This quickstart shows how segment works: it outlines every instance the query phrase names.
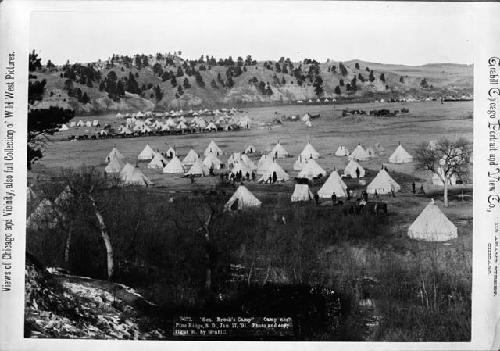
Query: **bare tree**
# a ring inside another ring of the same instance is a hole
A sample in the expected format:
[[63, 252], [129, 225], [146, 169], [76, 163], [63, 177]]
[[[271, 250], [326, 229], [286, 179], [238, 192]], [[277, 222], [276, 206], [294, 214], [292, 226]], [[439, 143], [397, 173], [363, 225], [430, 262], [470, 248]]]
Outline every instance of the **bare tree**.
[[424, 143], [419, 146], [416, 151], [416, 160], [419, 167], [433, 172], [439, 176], [444, 185], [444, 201], [446, 208], [448, 205], [448, 187], [451, 182], [452, 177], [456, 177], [462, 179], [469, 173], [469, 166], [472, 149], [472, 143], [464, 138], [459, 138], [453, 141], [448, 139], [442, 139], [435, 143]]

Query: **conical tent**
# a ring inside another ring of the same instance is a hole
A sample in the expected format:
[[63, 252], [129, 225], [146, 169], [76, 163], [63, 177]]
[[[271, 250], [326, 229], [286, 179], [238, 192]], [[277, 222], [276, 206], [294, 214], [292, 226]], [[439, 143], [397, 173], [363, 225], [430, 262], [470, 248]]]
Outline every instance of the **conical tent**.
[[172, 147], [170, 147], [167, 151], [166, 153], [167, 157], [172, 158], [177, 155], [175, 149]]
[[295, 188], [293, 193], [291, 197], [291, 201], [294, 202], [304, 201], [308, 201], [312, 200], [314, 196], [313, 196], [312, 192], [311, 192], [308, 184], [295, 184]]
[[203, 163], [199, 158], [191, 167], [187, 173], [186, 172], [187, 175], [200, 176], [206, 176], [209, 174], [209, 170]]
[[221, 165], [222, 163], [220, 159], [218, 159], [216, 155], [212, 153], [211, 153], [207, 155], [203, 161], [203, 163], [208, 169], [212, 168], [217, 170], [221, 169]]
[[261, 201], [254, 196], [244, 185], [240, 185], [236, 191], [227, 202], [224, 207], [225, 210], [242, 210], [247, 208], [256, 207], [261, 207]]
[[109, 163], [110, 162], [112, 158], [117, 158], [123, 161], [124, 157], [116, 147], [113, 147], [113, 148], [110, 153], [106, 156], [105, 161], [105, 162]]
[[347, 175], [351, 177], [352, 178], [357, 178], [358, 176], [356, 170], [359, 169], [359, 177], [363, 177], [365, 176], [365, 172], [364, 168], [355, 161], [353, 160], [351, 160], [348, 164], [344, 170], [344, 175]]
[[278, 142], [273, 148], [270, 153], [270, 156], [274, 158], [284, 158], [288, 156], [288, 153], [284, 147]]
[[163, 169], [162, 171], [163, 173], [176, 174], [183, 174], [184, 170], [182, 165], [178, 157], [174, 156]]
[[255, 147], [252, 145], [248, 145], [244, 152], [246, 154], [255, 153], [256, 151]]
[[347, 186], [341, 178], [336, 170], [333, 170], [327, 180], [323, 185], [318, 192], [318, 195], [322, 198], [330, 198], [334, 193], [338, 197], [347, 197], [347, 191], [346, 193]]
[[458, 236], [456, 226], [450, 221], [434, 202], [432, 199], [431, 201], [411, 225], [408, 231], [408, 236], [413, 239], [429, 241], [445, 241], [459, 237]]
[[367, 187], [365, 191], [369, 194], [373, 194], [377, 193], [378, 195], [382, 195], [391, 193], [391, 191], [397, 192], [401, 189], [400, 185], [390, 176], [388, 172], [382, 169], [378, 173], [377, 175]]
[[[126, 164], [120, 173], [120, 177], [122, 181], [125, 185], [136, 185], [147, 186], [153, 184], [144, 174], [140, 169], [129, 164]], [[127, 167], [129, 165], [133, 168]]]
[[312, 179], [318, 177], [324, 176], [328, 173], [313, 159], [308, 159], [300, 172], [299, 171], [298, 177], [301, 178], [307, 178], [311, 180]]
[[234, 164], [234, 163], [241, 160], [242, 159], [241, 155], [242, 157], [241, 153], [237, 152], [231, 154], [228, 159], [227, 161], [229, 166], [235, 165]]
[[59, 131], [64, 131], [69, 130], [69, 129], [66, 124], [62, 124], [62, 125], [59, 129]]
[[199, 156], [198, 155], [194, 150], [195, 149], [190, 149], [190, 150], [183, 160], [182, 163], [183, 165], [190, 166], [195, 163]]
[[258, 180], [266, 182], [274, 179], [274, 175], [276, 176], [276, 180], [279, 181], [285, 181], [289, 180], [289, 176], [277, 162], [272, 162], [263, 173], [262, 177]]
[[307, 161], [306, 159], [301, 156], [303, 155], [299, 155], [293, 166], [293, 169], [297, 171], [298, 171], [302, 170], [305, 165]]
[[349, 154], [348, 150], [344, 145], [340, 145], [335, 153], [336, 156], [348, 156]]
[[257, 172], [258, 174], [262, 174], [273, 164], [272, 157], [271, 157], [267, 155], [262, 155], [258, 162], [257, 168]]
[[208, 146], [205, 150], [204, 154], [205, 156], [209, 153], [214, 153], [218, 156], [222, 154], [222, 151], [212, 139]]
[[141, 160], [150, 160], [153, 158], [154, 154], [154, 150], [147, 144], [145, 147], [138, 156], [138, 159]]
[[120, 172], [124, 166], [124, 164], [121, 159], [116, 157], [112, 157], [110, 161], [106, 167], [104, 168], [105, 172], [109, 174], [115, 174], [120, 173]]
[[153, 158], [150, 163], [148, 163], [147, 167], [153, 169], [163, 169], [167, 162], [160, 152], [155, 152]]
[[350, 155], [349, 154], [349, 159], [356, 160], [364, 161], [369, 159], [370, 156], [369, 155], [363, 147], [362, 147], [359, 143]]
[[319, 158], [320, 155], [312, 145], [308, 142], [301, 153], [301, 156], [306, 159], [315, 159]]
[[235, 162], [233, 167], [230, 173], [235, 175], [239, 172], [241, 172], [241, 175], [244, 177], [250, 176], [252, 175], [252, 171], [243, 160], [240, 160]]
[[413, 157], [403, 148], [401, 144], [400, 144], [389, 158], [389, 162], [392, 163], [400, 164], [405, 163], [409, 163], [413, 161]]

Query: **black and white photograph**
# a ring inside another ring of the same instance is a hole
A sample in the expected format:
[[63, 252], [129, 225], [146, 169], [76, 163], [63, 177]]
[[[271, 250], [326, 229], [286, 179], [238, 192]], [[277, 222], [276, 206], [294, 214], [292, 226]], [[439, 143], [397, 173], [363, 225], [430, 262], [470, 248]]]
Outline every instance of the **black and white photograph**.
[[[11, 154], [23, 161], [26, 177], [14, 180], [26, 191], [23, 234], [24, 267], [19, 267], [24, 291], [21, 334], [24, 339], [154, 341], [167, 347], [169, 341], [364, 342], [405, 342], [417, 349], [428, 342], [467, 343], [473, 339], [473, 271], [495, 276], [495, 296], [499, 240], [478, 247], [475, 221], [477, 176], [485, 177], [487, 171], [474, 168], [477, 118], [493, 123], [495, 106], [485, 107], [477, 117], [475, 85], [476, 64], [480, 64], [493, 85], [500, 59], [476, 62], [476, 25], [464, 4], [393, 4], [371, 2], [237, 1], [150, 2], [109, 2], [102, 8], [69, 6], [75, 2], [61, 1], [61, 7], [34, 10], [29, 13], [25, 52], [16, 50], [11, 62], [25, 61], [26, 113], [24, 149], [27, 156]], [[494, 212], [499, 200], [490, 194], [480, 205]], [[488, 260], [488, 268], [475, 266], [474, 254]], [[495, 173], [488, 172], [490, 192], [496, 192]], [[493, 167], [496, 161], [493, 152], [488, 160]]]

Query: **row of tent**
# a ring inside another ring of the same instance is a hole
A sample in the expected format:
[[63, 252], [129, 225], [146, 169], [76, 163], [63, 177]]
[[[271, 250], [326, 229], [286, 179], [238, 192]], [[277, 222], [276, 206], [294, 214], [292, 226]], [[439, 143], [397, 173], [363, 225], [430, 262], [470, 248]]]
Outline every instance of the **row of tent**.
[[[458, 237], [456, 226], [450, 221], [434, 202], [433, 198], [410, 226], [408, 230], [408, 236], [413, 239], [428, 241], [447, 241]], [[256, 197], [244, 186], [240, 185], [236, 191], [225, 205], [225, 210], [242, 210], [261, 206], [262, 202]], [[291, 202], [306, 201], [312, 200], [313, 195], [307, 184], [296, 184], [294, 191], [291, 197]], [[330, 183], [335, 184], [334, 186], [338, 186], [342, 181], [336, 172], [332, 172]], [[321, 189], [318, 193], [321, 194]]]
[[85, 127], [89, 128], [93, 127], [97, 127], [101, 126], [99, 120], [89, 120], [85, 121], [79, 120], [78, 122], [74, 121], [72, 121], [66, 124], [62, 124], [60, 128], [59, 126], [59, 131], [65, 131], [75, 127]]
[[239, 111], [235, 108], [225, 108], [212, 110], [206, 109], [200, 109], [196, 111], [192, 109], [185, 111], [181, 109], [177, 111], [172, 110], [163, 112], [155, 112], [149, 111], [145, 112], [127, 113], [123, 114], [119, 112], [116, 114], [116, 118], [124, 118], [133, 117], [137, 118], [154, 117], [169, 117], [192, 116], [212, 115], [227, 114], [234, 114]]

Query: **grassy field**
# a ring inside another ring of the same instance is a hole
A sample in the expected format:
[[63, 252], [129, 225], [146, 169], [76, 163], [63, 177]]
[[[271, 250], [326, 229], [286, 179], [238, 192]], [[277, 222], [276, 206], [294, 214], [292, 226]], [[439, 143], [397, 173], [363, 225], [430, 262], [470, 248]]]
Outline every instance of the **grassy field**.
[[[298, 173], [292, 169], [295, 159], [309, 139], [320, 155], [318, 163], [328, 171], [345, 168], [347, 158], [333, 156], [339, 145], [346, 145], [350, 151], [359, 143], [367, 147], [380, 142], [386, 152], [360, 164], [367, 170], [366, 183], [370, 182], [383, 163], [403, 189], [395, 197], [382, 197], [388, 204], [389, 216], [381, 218], [343, 216], [332, 209], [330, 201], [322, 201], [321, 205], [289, 203], [295, 182], [270, 185], [245, 182], [246, 186], [264, 203], [259, 212], [222, 219], [218, 230], [222, 238], [236, 241], [230, 244], [221, 239], [221, 252], [227, 252], [230, 263], [248, 267], [252, 259], [251, 250], [259, 250], [262, 260], [282, 272], [288, 282], [323, 284], [350, 297], [353, 304], [339, 336], [323, 336], [328, 339], [406, 341], [467, 340], [470, 336], [470, 306], [472, 239], [472, 185], [454, 186], [450, 192], [450, 206], [445, 208], [442, 202], [442, 189], [430, 184], [430, 174], [416, 169], [414, 163], [399, 165], [388, 164], [388, 157], [400, 142], [411, 154], [420, 143], [445, 137], [465, 137], [472, 140], [472, 102], [452, 103], [427, 102], [406, 104], [380, 103], [343, 106], [285, 106], [247, 109], [243, 114], [249, 116], [254, 122], [250, 130], [203, 134], [78, 141], [61, 140], [74, 132], [57, 133], [47, 145], [43, 158], [34, 165], [29, 177], [36, 191], [60, 169], [85, 165], [103, 169], [105, 156], [115, 145], [131, 164], [147, 143], [163, 151], [173, 145], [182, 158], [192, 147], [201, 154], [212, 138], [222, 149], [224, 162], [232, 152], [242, 152], [247, 144], [253, 144], [259, 153], [267, 152], [279, 140], [293, 157], [279, 160], [279, 164], [293, 177]], [[188, 193], [215, 188], [219, 177], [198, 178], [194, 185], [186, 178], [167, 175], [146, 168], [146, 163], [139, 163], [140, 168], [156, 185], [144, 190], [111, 190], [102, 197], [117, 205], [104, 213], [119, 257], [122, 244], [124, 260], [131, 260], [129, 249], [131, 239], [142, 238], [137, 245], [141, 253], [139, 260], [159, 270], [151, 274], [149, 286], [143, 286], [145, 295], [161, 304], [186, 303], [197, 276], [186, 272], [182, 279], [168, 276], [187, 267], [198, 267], [203, 260], [194, 254], [192, 240], [196, 240], [196, 226], [190, 228], [189, 206], [196, 207]], [[406, 234], [409, 226], [431, 199], [435, 198], [439, 207], [458, 228], [458, 238], [444, 243], [410, 241]], [[377, 282], [376, 286], [368, 290], [377, 307], [369, 311], [371, 318], [379, 317], [376, 328], [366, 328], [366, 310], [358, 305], [364, 293], [357, 282], [367, 277]], [[370, 110], [377, 108], [401, 109], [408, 107], [411, 113], [394, 117], [341, 117], [342, 108]], [[278, 115], [300, 115], [321, 113], [321, 118], [312, 121], [313, 125], [310, 129], [301, 122], [285, 122], [270, 129], [264, 125]], [[75, 120], [99, 119], [103, 123], [116, 123], [114, 115], [94, 117], [76, 117]], [[411, 191], [411, 181], [424, 185], [426, 195], [414, 195]], [[237, 186], [226, 185], [220, 188], [227, 200]], [[173, 226], [172, 221], [185, 216], [186, 228]], [[362, 189], [357, 179], [347, 179], [346, 184], [355, 189]], [[148, 218], [155, 215], [155, 220], [144, 226], [144, 219], [135, 219], [139, 214]], [[90, 254], [79, 252], [82, 267]], [[90, 263], [103, 265], [101, 252], [98, 260], [92, 259]], [[312, 184], [311, 191], [316, 192], [323, 182]], [[95, 234], [92, 240], [98, 245], [99, 235]], [[96, 249], [87, 242], [89, 252]], [[199, 191], [194, 197], [204, 198]]]

